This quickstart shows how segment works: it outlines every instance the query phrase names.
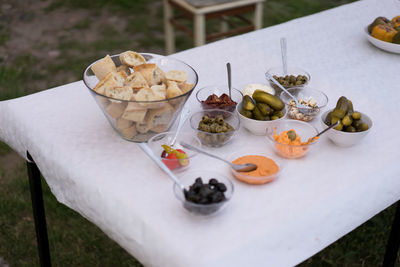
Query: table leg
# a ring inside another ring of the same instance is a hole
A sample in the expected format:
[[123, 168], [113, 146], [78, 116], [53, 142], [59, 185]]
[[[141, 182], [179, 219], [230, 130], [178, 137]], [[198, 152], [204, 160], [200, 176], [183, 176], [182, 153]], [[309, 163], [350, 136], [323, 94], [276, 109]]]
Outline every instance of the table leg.
[[31, 161], [27, 161], [27, 168], [29, 180], [31, 197], [33, 213], [39, 254], [40, 264], [43, 267], [51, 266], [51, 261], [50, 256], [48, 239], [46, 222], [45, 213], [41, 183], [41, 176], [40, 171], [28, 151], [27, 154], [27, 158]]
[[258, 30], [262, 28], [262, 24], [263, 10], [263, 2], [259, 2], [261, 3], [257, 3], [256, 6], [254, 13], [254, 17], [253, 21], [255, 29], [256, 30]]
[[205, 16], [202, 14], [196, 14], [194, 17], [194, 45], [197, 47], [205, 44], [206, 33], [205, 24]]
[[169, 0], [163, 0], [164, 6], [164, 29], [165, 39], [166, 53], [167, 55], [175, 53], [175, 37], [174, 28], [172, 24], [171, 25], [171, 20], [173, 17], [173, 10], [169, 2]]
[[395, 265], [396, 260], [400, 245], [400, 200], [397, 204], [396, 211], [392, 226], [391, 232], [388, 241], [385, 254], [383, 263], [382, 267], [394, 267]]

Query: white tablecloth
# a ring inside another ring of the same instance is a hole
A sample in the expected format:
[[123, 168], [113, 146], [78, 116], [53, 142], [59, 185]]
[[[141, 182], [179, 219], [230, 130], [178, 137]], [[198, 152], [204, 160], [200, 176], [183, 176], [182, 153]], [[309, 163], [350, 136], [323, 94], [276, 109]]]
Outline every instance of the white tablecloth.
[[[25, 157], [26, 151], [30, 152], [58, 201], [77, 211], [100, 228], [146, 266], [288, 266], [297, 264], [321, 250], [393, 203], [400, 199], [399, 159], [400, 133], [399, 121], [400, 86], [399, 82], [400, 56], [382, 51], [369, 44], [362, 31], [377, 15], [391, 17], [400, 14], [400, 7], [392, 0], [370, 0], [357, 2], [293, 21], [179, 53], [174, 56], [193, 66], [198, 72], [200, 79], [197, 89], [209, 84], [225, 83], [226, 75], [225, 63], [231, 61], [234, 85], [263, 82], [266, 69], [280, 64], [279, 38], [285, 36], [288, 41], [289, 64], [301, 66], [312, 75], [310, 86], [324, 91], [330, 99], [329, 108], [333, 107], [339, 96], [344, 95], [353, 100], [355, 108], [369, 114], [374, 123], [372, 130], [360, 144], [349, 148], [337, 147], [323, 136], [313, 152], [299, 160], [284, 160], [284, 170], [278, 180], [262, 186], [252, 186], [233, 180], [235, 193], [227, 208], [218, 216], [202, 219], [187, 214], [172, 193], [172, 181], [144, 154], [137, 144], [122, 140], [110, 126], [81, 81], [13, 100], [0, 102], [0, 138]], [[213, 150], [216, 154], [228, 156], [232, 153], [247, 152], [273, 154], [264, 137], [255, 137], [242, 128], [236, 139], [225, 147]], [[199, 169], [217, 170], [230, 175], [226, 166], [209, 158], [199, 156], [192, 161], [190, 170]], [[193, 93], [189, 101], [193, 107], [200, 108]]]

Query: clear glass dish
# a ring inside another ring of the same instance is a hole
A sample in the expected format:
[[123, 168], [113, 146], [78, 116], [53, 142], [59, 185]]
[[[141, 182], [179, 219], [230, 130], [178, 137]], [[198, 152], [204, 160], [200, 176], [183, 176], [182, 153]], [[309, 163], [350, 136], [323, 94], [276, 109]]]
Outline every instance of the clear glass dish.
[[306, 101], [306, 102], [310, 100], [316, 102], [316, 106], [312, 108], [299, 108], [295, 106], [289, 104], [292, 99], [285, 91], [281, 92], [280, 97], [285, 104], [287, 108], [287, 114], [288, 118], [292, 119], [301, 120], [307, 122], [313, 120], [327, 104], [328, 102], [328, 98], [326, 94], [321, 91], [307, 87], [296, 87], [287, 89], [289, 93], [290, 93], [299, 101], [300, 99]]
[[[275, 75], [279, 77], [285, 77], [283, 76], [290, 75], [288, 76], [293, 75], [295, 76], [302, 75], [307, 77], [307, 82], [301, 85], [288, 86], [284, 85], [282, 86], [286, 89], [296, 87], [303, 87], [309, 84], [311, 78], [310, 74], [306, 71], [298, 67], [292, 66], [288, 66], [287, 70], [287, 74], [285, 75], [282, 66], [278, 66], [280, 67], [274, 67], [267, 70], [267, 73], [273, 76]], [[275, 89], [275, 95], [279, 96], [280, 95], [282, 91], [275, 83], [268, 79], [269, 84]]]
[[226, 186], [226, 190], [224, 193], [226, 199], [218, 203], [206, 204], [198, 204], [187, 200], [183, 192], [179, 186], [174, 183], [173, 188], [174, 193], [176, 197], [181, 203], [185, 210], [194, 215], [205, 216], [215, 215], [216, 213], [221, 211], [223, 207], [225, 207], [232, 197], [233, 196], [234, 188], [233, 184], [230, 179], [223, 175], [219, 173], [210, 171], [202, 170], [196, 170], [194, 171], [190, 171], [185, 173], [184, 177], [179, 177], [180, 180], [186, 188], [194, 184], [195, 180], [199, 177], [201, 177], [204, 184], [209, 182], [210, 178], [214, 178]]
[[[207, 110], [200, 111], [195, 113], [191, 116], [190, 121], [191, 128], [195, 131], [197, 136], [200, 140], [203, 145], [213, 147], [220, 147], [224, 145], [230, 141], [238, 130], [240, 126], [240, 121], [238, 117], [235, 113], [223, 110], [215, 109], [211, 109]], [[203, 131], [198, 129], [200, 121], [202, 121], [204, 115], [210, 118], [215, 118], [219, 115], [221, 115], [226, 123], [230, 124], [233, 128], [233, 130], [226, 132], [214, 133]]]
[[162, 145], [170, 145], [174, 137], [176, 132], [165, 132], [156, 135], [149, 139], [148, 144], [152, 151], [155, 155], [160, 157], [163, 162], [174, 172], [180, 172], [188, 169], [192, 163], [191, 161], [198, 153], [191, 150], [184, 149], [178, 142], [183, 141], [193, 146], [200, 147], [201, 149], [201, 143], [199, 139], [191, 133], [180, 132], [177, 138], [173, 147], [175, 149], [182, 149], [187, 156], [188, 161], [183, 163], [177, 159], [173, 159], [161, 158], [161, 155], [164, 150]]
[[[201, 102], [206, 100], [210, 95], [214, 94], [218, 97], [225, 93], [229, 96], [229, 90], [227, 85], [210, 85], [202, 88], [198, 90], [196, 94], [196, 98], [204, 110], [205, 109], [221, 109], [232, 112], [235, 110], [236, 106], [221, 106], [211, 105]], [[231, 90], [231, 98], [234, 102], [239, 103], [242, 99], [243, 95], [242, 92], [237, 89], [232, 87]]]
[[[111, 98], [104, 95], [100, 94], [93, 90], [99, 81], [91, 69], [92, 65], [96, 63], [95, 61], [87, 67], [83, 74], [83, 80], [100, 109], [116, 132], [123, 138], [129, 141], [138, 142], [147, 142], [153, 136], [161, 132], [168, 131], [173, 124], [175, 120], [180, 113], [183, 106], [193, 91], [197, 84], [198, 80], [198, 76], [195, 70], [187, 64], [181, 61], [176, 59], [155, 54], [145, 53], [141, 53], [148, 63], [155, 63], [162, 71], [167, 72], [171, 70], [178, 70], [186, 72], [188, 75], [187, 83], [193, 84], [192, 88], [181, 95], [163, 100], [155, 101], [130, 101]], [[145, 115], [142, 123], [135, 122], [124, 119], [122, 116], [128, 105], [145, 113]], [[111, 57], [117, 67], [121, 65], [119, 54]]]
[[[291, 159], [300, 158], [306, 155], [315, 144], [318, 143], [318, 139], [308, 144], [294, 145], [286, 144], [278, 142], [274, 139], [274, 129], [270, 127], [267, 131], [267, 137], [274, 151], [279, 155], [285, 158]], [[276, 128], [276, 134], [278, 135], [285, 131], [294, 130], [300, 138], [302, 143], [307, 142], [309, 138], [311, 138], [318, 134], [318, 130], [310, 124], [302, 121], [296, 120], [283, 120]]]

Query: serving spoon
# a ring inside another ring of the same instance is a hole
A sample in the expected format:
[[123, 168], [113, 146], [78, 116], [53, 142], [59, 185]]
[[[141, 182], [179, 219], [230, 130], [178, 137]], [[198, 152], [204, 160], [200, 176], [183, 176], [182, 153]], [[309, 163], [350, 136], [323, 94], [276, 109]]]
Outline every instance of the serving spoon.
[[239, 164], [235, 164], [222, 158], [215, 155], [207, 152], [197, 147], [191, 145], [182, 141], [181, 140], [180, 145], [190, 150], [198, 152], [217, 159], [223, 161], [231, 166], [235, 171], [242, 172], [249, 172], [254, 170], [257, 169], [257, 165], [256, 165], [252, 163]]
[[287, 43], [285, 36], [280, 39], [281, 48], [282, 62], [283, 70], [283, 74], [286, 75], [287, 75]]
[[190, 107], [189, 109], [188, 105], [185, 105], [182, 110], [180, 116], [180, 118], [176, 132], [170, 144], [170, 147], [173, 147], [180, 132], [180, 131], [188, 117], [190, 116], [191, 112]]
[[227, 68], [228, 82], [229, 96], [232, 101], [231, 92], [231, 87], [232, 89], [231, 82], [231, 66], [229, 62], [226, 64]]
[[326, 132], [336, 126], [340, 123], [340, 120], [337, 121], [337, 122], [331, 125], [327, 128], [320, 132], [315, 136], [310, 139], [310, 141], [311, 141], [317, 137], [318, 137]]
[[140, 143], [139, 145], [144, 152], [164, 171], [181, 189], [185, 194], [186, 189], [184, 185], [182, 183], [172, 172], [158, 157], [154, 155], [154, 154], [150, 148], [147, 143]]

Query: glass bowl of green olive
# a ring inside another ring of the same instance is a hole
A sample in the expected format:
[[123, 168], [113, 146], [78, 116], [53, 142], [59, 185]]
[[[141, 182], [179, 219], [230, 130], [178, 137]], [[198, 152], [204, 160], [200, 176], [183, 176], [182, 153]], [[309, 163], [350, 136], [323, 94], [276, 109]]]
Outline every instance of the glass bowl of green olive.
[[[296, 87], [302, 87], [306, 86], [309, 82], [311, 78], [310, 74], [306, 71], [298, 67], [292, 66], [288, 66], [287, 73], [284, 73], [283, 66], [275, 67], [271, 68], [266, 72], [269, 74], [276, 80], [286, 89]], [[275, 95], [279, 96], [282, 90], [270, 80], [268, 78], [268, 81], [275, 90]]]
[[193, 130], [196, 131], [198, 137], [203, 145], [211, 147], [220, 147], [224, 145], [230, 141], [240, 127], [240, 121], [238, 117], [235, 113], [219, 109], [209, 109], [197, 112], [192, 115], [190, 119], [190, 125]]

